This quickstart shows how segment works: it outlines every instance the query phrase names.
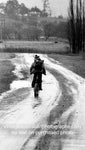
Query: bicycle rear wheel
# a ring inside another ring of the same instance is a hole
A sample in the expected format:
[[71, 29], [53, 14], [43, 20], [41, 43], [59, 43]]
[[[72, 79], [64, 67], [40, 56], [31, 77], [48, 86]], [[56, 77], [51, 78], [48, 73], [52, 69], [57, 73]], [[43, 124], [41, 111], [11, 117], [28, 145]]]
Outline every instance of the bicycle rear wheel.
[[39, 94], [39, 88], [38, 83], [35, 83], [34, 90], [34, 97], [37, 98], [38, 98]]

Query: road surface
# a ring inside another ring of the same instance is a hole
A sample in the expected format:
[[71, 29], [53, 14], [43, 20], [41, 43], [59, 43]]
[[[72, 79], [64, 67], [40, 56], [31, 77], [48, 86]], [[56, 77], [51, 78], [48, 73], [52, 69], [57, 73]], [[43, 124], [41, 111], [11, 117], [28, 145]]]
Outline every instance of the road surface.
[[45, 77], [43, 74], [43, 91], [40, 91], [38, 100], [33, 97], [33, 90], [31, 87], [32, 76], [29, 75], [29, 68], [33, 60], [34, 54], [17, 54], [15, 58], [12, 59], [12, 63], [15, 64], [15, 68], [14, 73], [17, 77], [17, 79], [11, 83], [10, 87], [10, 91], [3, 93], [0, 98], [1, 105], [0, 106], [0, 150], [7, 150], [5, 149], [12, 150], [48, 150], [85, 150], [85, 108], [84, 110], [85, 104], [85, 79], [77, 75], [69, 70], [65, 68], [58, 62], [54, 60], [49, 58], [45, 55], [39, 55], [44, 60], [47, 71], [47, 75]]

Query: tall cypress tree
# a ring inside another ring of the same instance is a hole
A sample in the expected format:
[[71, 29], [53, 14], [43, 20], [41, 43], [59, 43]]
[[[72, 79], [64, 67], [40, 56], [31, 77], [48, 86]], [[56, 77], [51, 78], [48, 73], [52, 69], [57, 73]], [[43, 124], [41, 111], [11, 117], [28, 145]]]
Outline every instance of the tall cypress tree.
[[70, 41], [71, 45], [72, 53], [76, 53], [76, 49], [75, 45], [76, 47], [75, 41], [76, 43], [75, 38], [76, 40], [75, 33], [75, 22], [74, 9], [74, 5], [73, 0], [70, 0], [69, 14], [69, 18], [68, 22], [70, 30], [68, 31], [71, 31], [67, 34], [70, 34]]
[[85, 51], [85, 1], [83, 0], [83, 15], [82, 28], [82, 49], [84, 53]]
[[85, 18], [84, 13], [85, 13], [84, 9], [84, 5], [83, 4], [84, 4], [84, 0], [83, 1], [83, 2], [82, 4], [82, 0], [76, 0], [75, 2], [72, 0], [70, 0], [69, 6], [70, 4], [69, 11], [70, 16], [69, 14], [68, 25], [68, 29], [69, 33], [68, 31], [69, 36], [68, 36], [69, 38], [68, 39], [72, 49], [72, 53], [80, 53], [78, 52], [82, 51], [82, 46], [84, 50], [84, 44], [85, 42], [82, 41], [85, 41]]

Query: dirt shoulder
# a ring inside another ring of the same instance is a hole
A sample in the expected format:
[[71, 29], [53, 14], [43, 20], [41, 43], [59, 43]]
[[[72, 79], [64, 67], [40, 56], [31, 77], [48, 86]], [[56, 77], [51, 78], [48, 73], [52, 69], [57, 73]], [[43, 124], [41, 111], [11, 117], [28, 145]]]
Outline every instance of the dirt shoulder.
[[63, 55], [55, 54], [51, 54], [48, 56], [56, 60], [56, 61], [60, 61], [58, 62], [62, 63], [63, 66], [76, 73], [82, 77], [85, 78], [85, 59], [82, 58], [82, 55]]

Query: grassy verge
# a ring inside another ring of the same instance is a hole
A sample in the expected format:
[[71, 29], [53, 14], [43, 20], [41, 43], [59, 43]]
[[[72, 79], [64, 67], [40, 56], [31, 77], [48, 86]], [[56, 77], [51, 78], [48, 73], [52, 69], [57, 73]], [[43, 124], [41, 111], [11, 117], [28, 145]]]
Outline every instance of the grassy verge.
[[0, 94], [8, 90], [9, 90], [10, 86], [10, 83], [16, 78], [14, 74], [12, 72], [14, 69], [14, 67], [10, 61], [11, 57], [12, 58], [16, 56], [14, 54], [4, 53], [0, 53]]
[[61, 63], [62, 63], [63, 66], [68, 68], [70, 70], [76, 73], [84, 78], [85, 78], [85, 60], [81, 58], [83, 57], [80, 55], [64, 55], [54, 54], [56, 55], [53, 54], [48, 55], [52, 58], [53, 58]]
[[13, 53], [11, 52], [17, 53], [17, 52], [21, 53], [19, 52], [24, 53], [43, 53], [47, 54], [48, 52], [48, 54], [55, 53], [60, 53], [60, 54], [64, 53], [68, 53], [69, 51], [69, 47], [67, 43], [60, 42], [56, 43], [47, 41], [5, 41], [7, 42], [3, 43], [4, 44], [0, 46], [0, 52], [8, 52]]

